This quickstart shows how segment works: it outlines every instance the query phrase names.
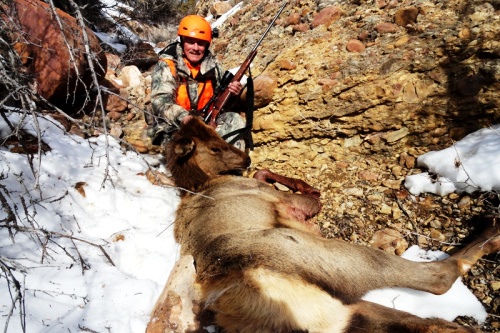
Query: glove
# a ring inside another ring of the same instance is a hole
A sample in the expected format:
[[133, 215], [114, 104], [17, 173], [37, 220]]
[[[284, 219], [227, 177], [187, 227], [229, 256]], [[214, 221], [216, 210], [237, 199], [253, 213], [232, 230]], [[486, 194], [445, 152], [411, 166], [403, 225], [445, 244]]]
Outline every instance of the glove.
[[158, 125], [150, 127], [147, 131], [147, 135], [151, 140], [153, 145], [159, 146], [163, 145], [163, 143], [167, 141], [169, 137], [169, 132], [167, 129], [166, 123], [161, 125]]

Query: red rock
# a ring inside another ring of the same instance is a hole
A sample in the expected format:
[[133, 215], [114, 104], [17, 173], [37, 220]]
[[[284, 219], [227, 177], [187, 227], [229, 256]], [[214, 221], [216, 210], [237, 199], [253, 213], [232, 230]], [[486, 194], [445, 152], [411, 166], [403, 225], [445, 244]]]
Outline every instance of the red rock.
[[306, 23], [300, 23], [302, 24], [293, 25], [292, 27], [294, 32], [305, 32], [310, 30], [310, 28], [308, 24]]
[[387, 5], [387, 1], [385, 0], [376, 0], [376, 4], [379, 9], [382, 9], [386, 7]]
[[240, 19], [238, 17], [235, 17], [231, 18], [229, 22], [231, 26], [238, 26], [240, 23]]
[[128, 105], [127, 99], [128, 97], [128, 91], [111, 78], [106, 78], [102, 81], [101, 85], [107, 89], [103, 89], [103, 97], [104, 109], [108, 112], [122, 112], [126, 110]]
[[117, 112], [112, 111], [114, 112], [109, 112], [108, 111], [107, 116], [110, 120], [115, 121], [119, 120], [121, 116], [121, 113]]
[[300, 23], [300, 19], [301, 17], [299, 13], [295, 13], [289, 16], [285, 19], [284, 26], [296, 25]]
[[335, 6], [331, 6], [325, 8], [316, 14], [313, 19], [312, 23], [312, 27], [314, 28], [320, 25], [323, 25], [328, 26], [333, 22], [339, 20], [343, 13], [341, 9]]
[[361, 32], [358, 36], [358, 38], [360, 41], [364, 41], [368, 39], [370, 35], [369, 34], [367, 31], [365, 31]]
[[269, 76], [265, 75], [260, 75], [254, 79], [254, 89], [255, 93], [254, 104], [256, 108], [262, 107], [268, 104], [272, 101], [277, 84], [276, 80]]
[[338, 81], [334, 79], [326, 78], [322, 78], [318, 80], [318, 84], [322, 86], [322, 90], [325, 92], [331, 90], [334, 86], [338, 84]]
[[282, 70], [291, 70], [296, 69], [297, 65], [291, 61], [287, 59], [284, 59], [279, 61], [279, 68]]
[[122, 112], [126, 110], [128, 106], [128, 102], [122, 94], [126, 94], [128, 90], [122, 89], [119, 91], [121, 92], [118, 96], [116, 95], [110, 94], [106, 96], [105, 101], [105, 110], [109, 112]]
[[[37, 83], [37, 92], [46, 99], [58, 106], [63, 107], [73, 103], [74, 97], [89, 90], [92, 80], [86, 55], [83, 51], [84, 49], [82, 30], [77, 21], [70, 15], [57, 8], [56, 12], [64, 27], [62, 32], [57, 22], [53, 17], [53, 13], [49, 5], [41, 1], [35, 0], [14, 0], [10, 7], [9, 16], [18, 18], [18, 23], [23, 31], [23, 35], [18, 37], [14, 48], [22, 58], [23, 63], [34, 76]], [[94, 68], [100, 80], [106, 72], [106, 58], [97, 38], [90, 29], [84, 28], [89, 40], [90, 48], [97, 56]], [[73, 51], [75, 63], [71, 65], [71, 59], [66, 43], [70, 45], [73, 50], [83, 50], [78, 52]], [[18, 15], [13, 15], [12, 11], [17, 11]], [[86, 87], [82, 86], [82, 80]]]
[[141, 140], [127, 140], [129, 144], [131, 144], [135, 149], [138, 153], [146, 153], [148, 152], [148, 148], [146, 143]]
[[396, 25], [391, 23], [384, 22], [377, 25], [373, 28], [380, 34], [385, 33], [394, 33], [398, 31], [399, 29], [400, 28]]
[[365, 48], [365, 45], [360, 41], [356, 39], [353, 39], [349, 40], [346, 46], [347, 51], [350, 52], [354, 52], [359, 53], [364, 52]]
[[396, 24], [404, 27], [410, 24], [412, 24], [416, 22], [419, 12], [418, 8], [414, 7], [410, 7], [406, 8], [400, 9], [395, 13], [394, 19]]
[[363, 170], [364, 171], [360, 171], [358, 175], [359, 177], [360, 178], [364, 180], [374, 181], [379, 179], [380, 177], [380, 175], [369, 171]]
[[232, 6], [229, 2], [225, 1], [217, 1], [213, 3], [210, 9], [211, 14], [217, 17], [222, 15], [231, 10]]

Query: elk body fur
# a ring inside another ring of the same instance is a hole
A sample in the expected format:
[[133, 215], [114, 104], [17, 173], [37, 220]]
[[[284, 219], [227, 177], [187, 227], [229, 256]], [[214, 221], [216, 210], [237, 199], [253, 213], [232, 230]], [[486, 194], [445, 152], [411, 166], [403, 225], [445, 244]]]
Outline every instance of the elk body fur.
[[362, 296], [370, 290], [387, 287], [404, 287], [440, 294], [446, 292], [458, 277], [466, 273], [479, 258], [500, 249], [499, 227], [490, 218], [490, 226], [473, 242], [446, 260], [428, 263], [412, 262], [374, 248], [350, 244], [340, 240], [323, 238], [308, 220], [320, 211], [318, 192], [301, 183], [295, 187], [305, 189], [301, 194], [277, 191], [262, 181], [233, 175], [248, 167], [251, 161], [248, 156], [220, 139], [214, 130], [194, 118], [178, 131], [166, 149], [167, 164], [178, 186], [186, 188], [192, 192], [184, 192], [175, 221], [175, 237], [181, 246], [181, 254], [193, 256], [202, 309], [214, 312], [216, 324], [229, 333], [315, 332], [342, 333], [367, 332], [478, 332], [473, 329], [439, 319], [423, 319], [410, 314], [361, 300]]

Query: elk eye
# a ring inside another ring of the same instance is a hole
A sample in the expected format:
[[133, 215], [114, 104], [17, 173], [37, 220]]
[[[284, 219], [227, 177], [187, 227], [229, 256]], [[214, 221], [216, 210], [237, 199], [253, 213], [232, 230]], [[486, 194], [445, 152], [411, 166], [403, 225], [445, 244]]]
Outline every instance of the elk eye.
[[216, 147], [213, 147], [211, 148], [212, 152], [216, 153], [220, 153], [221, 151], [221, 149]]

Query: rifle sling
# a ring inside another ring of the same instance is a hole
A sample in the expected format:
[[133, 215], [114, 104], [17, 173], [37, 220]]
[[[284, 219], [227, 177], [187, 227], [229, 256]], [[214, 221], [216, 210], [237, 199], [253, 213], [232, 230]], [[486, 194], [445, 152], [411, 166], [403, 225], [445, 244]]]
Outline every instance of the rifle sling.
[[250, 75], [247, 79], [247, 86], [246, 105], [245, 114], [246, 122], [246, 126], [228, 133], [221, 137], [225, 140], [232, 136], [237, 135], [228, 142], [231, 144], [233, 144], [242, 137], [245, 141], [245, 146], [251, 150], [253, 150], [254, 146], [253, 139], [251, 131], [253, 126], [254, 98], [254, 89], [253, 80]]

